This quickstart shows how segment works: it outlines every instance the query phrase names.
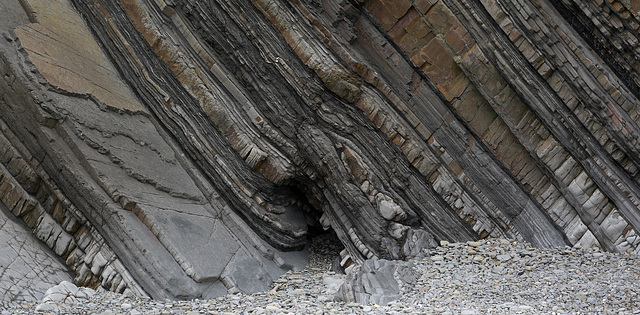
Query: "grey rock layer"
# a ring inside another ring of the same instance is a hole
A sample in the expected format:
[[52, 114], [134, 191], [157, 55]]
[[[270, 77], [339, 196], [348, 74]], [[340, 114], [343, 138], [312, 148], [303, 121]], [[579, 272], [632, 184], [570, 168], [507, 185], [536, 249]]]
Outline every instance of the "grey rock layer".
[[0, 249], [0, 292], [2, 292], [0, 302], [6, 303], [17, 301], [24, 301], [35, 302], [41, 300], [45, 291], [50, 287], [60, 282], [72, 280], [72, 276], [65, 265], [54, 252], [39, 241], [24, 225], [13, 218], [13, 214], [9, 212], [4, 204], [0, 201]]
[[362, 265], [355, 267], [348, 273], [344, 282], [340, 287], [336, 295], [336, 299], [346, 302], [354, 302], [365, 305], [372, 304], [385, 305], [392, 301], [399, 299], [403, 293], [412, 289], [420, 276], [416, 270], [416, 266], [412, 262], [371, 259], [365, 261]]
[[207, 298], [238, 291], [249, 292], [264, 290], [285, 270], [305, 265], [307, 236], [322, 228], [334, 230], [357, 265], [368, 259], [405, 259], [421, 257], [441, 240], [456, 242], [489, 237], [507, 237], [542, 247], [577, 245], [621, 252], [640, 252], [639, 123], [637, 61], [640, 21], [635, 3], [620, 1], [607, 2], [508, 0], [487, 1], [419, 0], [286, 1], [98, 0], [2, 0], [0, 55], [0, 149], [0, 200], [15, 218], [21, 220], [42, 243], [30, 247], [33, 253], [44, 243], [62, 260], [78, 285], [159, 298]]

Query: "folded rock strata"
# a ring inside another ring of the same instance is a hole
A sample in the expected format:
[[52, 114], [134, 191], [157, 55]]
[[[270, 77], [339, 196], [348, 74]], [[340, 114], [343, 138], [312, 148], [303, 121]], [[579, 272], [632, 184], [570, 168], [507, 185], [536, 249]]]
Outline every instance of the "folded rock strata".
[[[638, 74], [637, 55], [640, 21], [634, 1], [479, 0], [205, 1], [183, 0], [2, 0], [0, 55], [0, 199], [7, 213], [32, 231], [31, 254], [46, 245], [61, 261], [49, 267], [73, 275], [75, 284], [161, 298], [208, 298], [235, 291], [252, 292], [266, 289], [283, 271], [305, 265], [307, 237], [321, 229], [333, 229], [357, 265], [368, 259], [405, 259], [417, 256], [440, 240], [461, 241], [489, 237], [508, 237], [540, 247], [581, 244], [621, 252], [640, 252], [637, 234], [640, 224]], [[3, 226], [0, 236], [11, 238], [12, 229]]]

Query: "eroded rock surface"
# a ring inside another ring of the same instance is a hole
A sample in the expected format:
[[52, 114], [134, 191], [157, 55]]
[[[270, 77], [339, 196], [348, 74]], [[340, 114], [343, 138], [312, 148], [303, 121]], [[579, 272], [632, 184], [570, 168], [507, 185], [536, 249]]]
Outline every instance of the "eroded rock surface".
[[266, 289], [285, 270], [306, 264], [305, 244], [310, 233], [321, 228], [335, 230], [355, 265], [370, 259], [404, 259], [419, 257], [441, 240], [456, 242], [488, 237], [507, 237], [542, 247], [577, 245], [621, 252], [639, 252], [640, 202], [638, 142], [640, 138], [637, 61], [640, 21], [635, 3], [626, 1], [440, 0], [276, 1], [108, 0], [1, 0], [0, 43], [0, 164], [0, 199], [17, 221], [21, 220], [42, 244], [30, 246], [32, 253], [45, 244], [63, 261], [77, 285], [162, 298], [206, 298], [236, 291], [253, 292]]
[[67, 267], [53, 252], [32, 235], [22, 222], [17, 222], [7, 210], [5, 205], [0, 202], [0, 249], [0, 292], [3, 292], [0, 302], [6, 303], [18, 301], [25, 301], [34, 302], [38, 301], [43, 297], [43, 293], [50, 287], [62, 281], [72, 281], [72, 276]]
[[344, 282], [340, 287], [336, 295], [336, 299], [348, 302], [355, 302], [361, 304], [372, 304], [385, 305], [392, 301], [399, 299], [403, 293], [411, 290], [420, 276], [416, 270], [416, 266], [412, 262], [371, 259], [366, 261], [361, 265], [356, 267], [348, 273]]
[[95, 290], [83, 287], [79, 288], [72, 283], [63, 280], [61, 283], [46, 290], [40, 304], [36, 306], [35, 310], [39, 312], [61, 312], [59, 305], [66, 304], [77, 303], [90, 298], [95, 294]]

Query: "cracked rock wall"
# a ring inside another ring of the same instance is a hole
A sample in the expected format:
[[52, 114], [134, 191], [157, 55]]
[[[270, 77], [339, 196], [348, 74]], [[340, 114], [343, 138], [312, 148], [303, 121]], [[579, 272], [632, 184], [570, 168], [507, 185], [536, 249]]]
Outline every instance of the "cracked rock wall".
[[71, 275], [77, 284], [160, 298], [207, 298], [235, 291], [252, 292], [268, 288], [272, 280], [287, 269], [304, 266], [306, 237], [319, 228], [334, 230], [356, 264], [371, 258], [408, 259], [441, 240], [458, 241], [489, 237], [509, 237], [541, 247], [581, 244], [613, 251], [639, 251], [640, 203], [638, 139], [640, 135], [637, 66], [640, 20], [633, 1], [480, 0], [203, 1], [181, 0], [1, 0], [0, 70], [1, 156], [0, 197], [12, 222], [22, 222], [35, 236], [31, 252], [45, 245], [63, 262], [49, 268]]
[[39, 301], [47, 289], [63, 281], [71, 281], [72, 277], [67, 268], [55, 253], [39, 242], [21, 222], [17, 222], [4, 204], [0, 202], [0, 242], [1, 246], [0, 251], [0, 292], [3, 292], [1, 302], [26, 301]]

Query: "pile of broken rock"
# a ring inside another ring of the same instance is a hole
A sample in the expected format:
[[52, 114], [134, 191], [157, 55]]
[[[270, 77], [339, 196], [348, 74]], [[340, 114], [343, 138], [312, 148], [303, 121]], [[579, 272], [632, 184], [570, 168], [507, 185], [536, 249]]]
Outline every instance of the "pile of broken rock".
[[136, 297], [100, 290], [95, 292], [65, 283], [48, 290], [40, 305], [23, 303], [6, 310], [1, 314], [29, 314], [37, 310], [50, 313], [115, 314], [293, 314], [388, 314], [411, 313], [473, 314], [490, 313], [535, 313], [548, 314], [597, 313], [640, 314], [640, 290], [637, 285], [640, 281], [640, 259], [637, 255], [608, 253], [595, 248], [561, 247], [550, 249], [533, 248], [530, 244], [504, 240], [491, 239], [473, 242], [442, 243], [439, 247], [426, 251], [425, 256], [408, 262], [371, 259], [349, 268], [346, 275], [331, 271], [331, 259], [312, 254], [310, 262], [303, 270], [287, 272], [274, 283], [269, 291], [250, 294], [238, 293], [225, 295], [214, 299], [174, 301]]

